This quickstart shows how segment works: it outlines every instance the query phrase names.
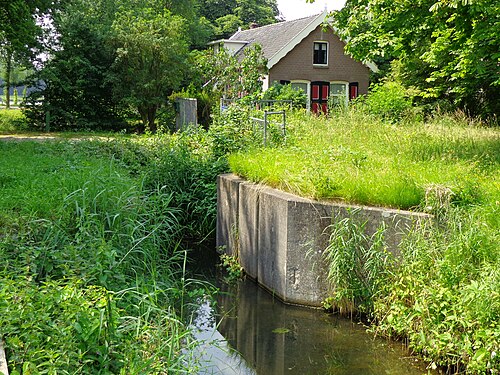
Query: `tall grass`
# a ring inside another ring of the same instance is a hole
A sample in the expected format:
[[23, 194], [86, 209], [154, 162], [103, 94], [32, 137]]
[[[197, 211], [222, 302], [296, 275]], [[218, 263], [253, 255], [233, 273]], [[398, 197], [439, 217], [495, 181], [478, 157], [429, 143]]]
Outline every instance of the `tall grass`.
[[[191, 340], [184, 322], [185, 305], [199, 293], [201, 283], [186, 279], [186, 246], [210, 236], [215, 218], [214, 207], [216, 163], [208, 164], [203, 155], [195, 156], [184, 141], [174, 137], [141, 140], [33, 142], [0, 142], [0, 278], [0, 324], [8, 353], [10, 370], [14, 373], [43, 373], [50, 372], [80, 374], [117, 373], [136, 374], [182, 372], [189, 373], [191, 366], [187, 349]], [[203, 186], [195, 188], [195, 182], [201, 182]], [[203, 204], [211, 210], [202, 210]], [[199, 221], [196, 215], [205, 216]]]
[[439, 185], [450, 187], [455, 201], [479, 202], [483, 199], [497, 199], [499, 189], [500, 135], [497, 129], [471, 126], [465, 121], [444, 117], [425, 123], [401, 123], [397, 125], [381, 121], [357, 111], [350, 111], [327, 118], [315, 118], [305, 115], [297, 115], [290, 119], [289, 134], [286, 147], [253, 150], [234, 154], [229, 159], [231, 169], [236, 173], [252, 181], [263, 182], [274, 187], [311, 198], [340, 200], [347, 202], [410, 209], [425, 208], [425, 193], [428, 186]]
[[423, 211], [434, 214], [434, 224], [414, 228], [400, 246], [401, 256], [394, 258], [385, 251], [383, 228], [371, 237], [364, 232], [364, 222], [358, 222], [353, 212], [351, 216], [332, 223], [330, 241], [323, 255], [329, 266], [328, 278], [332, 285], [332, 295], [324, 301], [326, 306], [349, 312], [356, 310], [366, 313], [373, 323], [373, 332], [406, 340], [410, 348], [426, 359], [432, 367], [442, 366], [452, 373], [483, 374], [497, 374], [500, 370], [500, 293], [500, 218], [500, 134], [498, 128], [487, 128], [459, 114], [437, 116], [425, 122], [402, 116], [399, 121], [383, 120], [359, 110], [350, 110], [325, 118], [296, 114], [290, 118], [287, 146], [262, 149], [249, 149], [230, 155], [229, 162], [234, 172], [248, 179], [307, 197]]

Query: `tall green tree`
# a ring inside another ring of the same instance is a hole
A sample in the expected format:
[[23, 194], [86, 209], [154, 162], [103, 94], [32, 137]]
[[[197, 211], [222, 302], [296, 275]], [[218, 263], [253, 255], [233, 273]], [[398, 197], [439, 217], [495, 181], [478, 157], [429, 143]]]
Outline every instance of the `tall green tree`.
[[42, 86], [30, 96], [32, 104], [29, 109], [30, 118], [40, 126], [44, 126], [46, 114], [50, 114], [50, 125], [52, 129], [74, 129], [78, 128], [99, 129], [116, 128], [121, 125], [119, 103], [114, 99], [110, 79], [110, 70], [115, 58], [116, 53], [110, 43], [111, 33], [117, 5], [113, 0], [74, 0], [54, 16], [53, 23], [58, 35], [57, 42], [44, 65], [34, 77], [34, 84], [43, 82]]
[[335, 22], [343, 39], [347, 41], [346, 50], [360, 60], [373, 59], [397, 60], [403, 82], [418, 89], [422, 98], [432, 100], [445, 99], [475, 115], [495, 116], [500, 113], [500, 2], [487, 0], [347, 0], [345, 7], [340, 11], [334, 13]]
[[218, 38], [226, 38], [233, 34], [240, 27], [247, 28], [254, 24], [261, 26], [277, 22], [279, 15], [279, 11], [276, 0], [198, 0], [198, 13], [212, 23], [215, 27], [215, 33]]
[[146, 8], [141, 10], [139, 15], [136, 11], [121, 14], [112, 25], [115, 33], [114, 40], [117, 56], [112, 68], [114, 93], [126, 104], [135, 107], [140, 115], [144, 126], [149, 128], [152, 132], [156, 131], [155, 119], [157, 111], [172, 93], [179, 88], [187, 72], [188, 42], [185, 32], [185, 22], [182, 17], [173, 15], [168, 9], [161, 12], [151, 8]]
[[61, 1], [43, 0], [0, 0], [0, 57], [2, 61], [4, 69], [4, 77], [6, 92], [6, 104], [9, 108], [10, 98], [9, 91], [11, 84], [11, 79], [12, 69], [17, 65], [29, 65], [40, 48], [43, 30], [41, 18], [49, 16], [52, 11], [60, 6]]
[[196, 59], [196, 63], [199, 71], [202, 75], [203, 86], [210, 87], [215, 95], [231, 99], [235, 99], [244, 94], [254, 94], [262, 91], [262, 78], [267, 72], [267, 61], [263, 55], [261, 46], [257, 44], [246, 49], [244, 57], [241, 60], [222, 48], [215, 55], [210, 49], [199, 54]]

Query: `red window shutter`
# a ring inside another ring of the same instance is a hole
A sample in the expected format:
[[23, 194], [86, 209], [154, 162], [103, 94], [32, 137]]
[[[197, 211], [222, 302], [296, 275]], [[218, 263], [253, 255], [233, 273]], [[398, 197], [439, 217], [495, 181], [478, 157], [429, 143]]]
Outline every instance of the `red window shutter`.
[[329, 87], [325, 85], [323, 86], [322, 87], [322, 100], [326, 100], [328, 99], [329, 91]]
[[313, 85], [312, 88], [312, 99], [315, 100], [319, 99], [319, 86], [317, 85]]

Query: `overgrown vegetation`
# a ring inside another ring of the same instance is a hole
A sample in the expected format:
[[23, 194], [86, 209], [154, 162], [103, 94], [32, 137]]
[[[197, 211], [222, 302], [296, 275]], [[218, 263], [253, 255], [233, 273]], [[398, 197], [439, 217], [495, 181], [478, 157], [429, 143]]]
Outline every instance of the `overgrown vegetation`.
[[168, 136], [146, 139], [119, 139], [103, 141], [0, 142], [0, 154], [3, 162], [0, 168], [0, 296], [0, 324], [6, 345], [10, 370], [14, 373], [34, 373], [59, 372], [79, 374], [114, 373], [140, 374], [194, 371], [196, 365], [189, 358], [190, 335], [184, 323], [187, 304], [207, 288], [186, 276], [186, 249], [212, 242], [215, 225], [215, 176], [228, 168], [223, 160], [212, 156], [210, 136], [201, 131], [190, 136]]
[[405, 1], [395, 2], [391, 0], [347, 0], [343, 9], [333, 12], [333, 20], [341, 38], [346, 41], [346, 51], [359, 60], [369, 59], [375, 61], [382, 69], [382, 76], [386, 75], [388, 64], [392, 63], [392, 73], [399, 77], [406, 87], [413, 88], [419, 103], [425, 103], [431, 106], [445, 105], [494, 122], [498, 121], [500, 90], [500, 71], [498, 50], [500, 21], [498, 17], [500, 6], [497, 2], [486, 0], [467, 1], [459, 0], [421, 0], [411, 6]]
[[439, 116], [424, 123], [415, 123], [408, 119], [397, 124], [385, 122], [360, 110], [334, 114], [329, 118], [316, 118], [312, 127], [310, 117], [305, 114], [297, 114], [289, 120], [287, 147], [259, 149], [233, 154], [229, 159], [232, 170], [243, 177], [303, 196], [321, 199], [332, 199], [352, 203], [431, 211], [425, 204], [426, 189], [434, 185], [441, 185], [451, 189], [453, 203], [480, 204], [485, 201], [491, 201], [498, 197], [500, 144], [498, 129], [476, 126], [460, 114]]
[[[330, 242], [324, 253], [326, 262], [330, 265], [328, 277], [332, 286], [331, 296], [324, 301], [325, 307], [346, 313], [362, 312], [373, 324], [373, 331], [379, 334], [405, 340], [411, 349], [429, 361], [431, 367], [443, 367], [455, 372], [493, 374], [499, 372], [500, 328], [498, 322], [500, 299], [499, 291], [500, 253], [499, 244], [500, 158], [500, 135], [497, 128], [485, 126], [460, 113], [435, 115], [424, 120], [423, 114], [405, 103], [370, 100], [356, 102], [354, 108], [333, 113], [328, 117], [312, 117], [299, 112], [289, 118], [287, 142], [274, 144], [266, 148], [259, 147], [257, 142], [231, 155], [229, 159], [232, 170], [243, 177], [308, 197], [409, 209], [431, 213], [434, 219], [426, 224], [421, 223], [413, 228], [396, 251], [397, 257], [388, 251], [383, 226], [374, 234], [365, 233], [366, 222], [360, 221], [355, 210], [345, 219], [334, 218], [329, 230]], [[380, 88], [380, 95], [386, 99], [394, 92], [394, 87]], [[249, 129], [249, 119], [243, 119], [242, 129]]]
[[[332, 222], [329, 248], [325, 252], [330, 268], [329, 279], [335, 287], [326, 305], [345, 311], [362, 311], [371, 321], [375, 333], [403, 339], [433, 365], [468, 373], [496, 374], [499, 370], [500, 329], [497, 318], [500, 312], [499, 279], [500, 140], [497, 128], [488, 128], [458, 112], [426, 118], [405, 104], [395, 117], [391, 99], [384, 103], [356, 102], [354, 108], [333, 113], [328, 117], [312, 117], [300, 111], [289, 117], [286, 143], [280, 138], [263, 149], [261, 129], [250, 121], [251, 110], [234, 104], [216, 118], [208, 131], [191, 129], [182, 134], [142, 139], [44, 144], [28, 143], [19, 145], [1, 144], [4, 163], [0, 170], [0, 203], [2, 275], [6, 285], [0, 292], [10, 297], [19, 292], [31, 306], [46, 312], [47, 320], [34, 322], [25, 332], [12, 322], [5, 334], [8, 349], [20, 354], [30, 340], [48, 350], [57, 350], [28, 333], [42, 326], [45, 333], [54, 327], [66, 327], [81, 348], [82, 374], [99, 368], [118, 369], [131, 373], [155, 372], [155, 367], [132, 367], [141, 363], [187, 369], [189, 358], [174, 356], [188, 337], [179, 321], [186, 297], [197, 295], [197, 287], [189, 288], [182, 277], [183, 248], [210, 238], [215, 216], [215, 176], [228, 168], [225, 157], [229, 152], [232, 169], [248, 178], [309, 197], [414, 209], [435, 215], [434, 223], [414, 228], [399, 247], [400, 257], [388, 254], [382, 227], [374, 236], [364, 233], [365, 223], [357, 220], [354, 210], [349, 218]], [[51, 301], [33, 297], [48, 291], [58, 299], [64, 289], [82, 306], [88, 306], [85, 313], [77, 309], [60, 312]], [[26, 357], [15, 359], [15, 366], [60, 366], [61, 352], [55, 351], [52, 362], [34, 362]], [[142, 337], [165, 337], [164, 326], [177, 333], [178, 341], [157, 341], [150, 347]], [[100, 327], [87, 336], [78, 335], [75, 315], [88, 322], [88, 327]], [[223, 258], [230, 270], [241, 270], [233, 259]], [[54, 339], [54, 348], [70, 349]], [[163, 354], [156, 353], [156, 345], [165, 345]], [[30, 315], [17, 314], [18, 323]], [[156, 354], [171, 359], [158, 362]], [[120, 352], [130, 346], [128, 358]], [[158, 323], [166, 316], [170, 325]]]
[[10, 134], [18, 132], [27, 130], [29, 127], [27, 120], [24, 115], [20, 110], [15, 110], [0, 110], [0, 134]]

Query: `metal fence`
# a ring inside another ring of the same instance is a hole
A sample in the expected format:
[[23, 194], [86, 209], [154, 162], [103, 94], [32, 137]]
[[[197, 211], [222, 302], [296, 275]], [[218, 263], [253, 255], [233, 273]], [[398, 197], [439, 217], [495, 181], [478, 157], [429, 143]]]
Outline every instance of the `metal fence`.
[[281, 111], [285, 106], [288, 110], [293, 110], [293, 101], [291, 100], [259, 100], [254, 102], [255, 109], [259, 109], [263, 110], [267, 108], [268, 109], [274, 110], [278, 107]]
[[268, 139], [269, 127], [271, 124], [270, 120], [270, 116], [274, 116], [279, 115], [281, 116], [281, 122], [277, 123], [278, 127], [279, 126], [283, 136], [283, 138], [286, 142], [286, 111], [264, 111], [264, 118], [250, 117], [253, 122], [253, 130], [256, 131], [256, 125], [258, 124], [263, 127], [263, 143], [266, 148], [268, 143]]

